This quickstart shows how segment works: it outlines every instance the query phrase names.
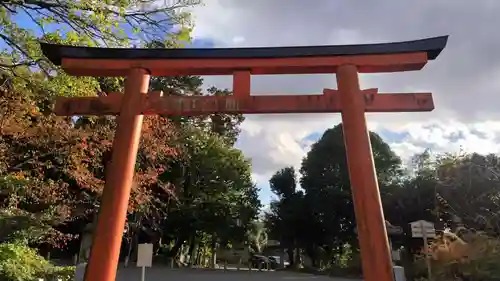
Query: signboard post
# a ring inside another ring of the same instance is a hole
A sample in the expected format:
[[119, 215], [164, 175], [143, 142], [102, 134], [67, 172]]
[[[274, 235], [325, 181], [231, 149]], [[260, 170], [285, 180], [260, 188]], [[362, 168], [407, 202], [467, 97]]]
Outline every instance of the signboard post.
[[141, 267], [141, 281], [145, 281], [145, 268], [148, 267], [152, 267], [153, 248], [153, 244], [140, 244], [139, 243], [138, 248], [137, 267]]
[[412, 237], [417, 238], [423, 238], [424, 247], [424, 251], [428, 272], [428, 277], [431, 281], [432, 277], [432, 273], [429, 253], [428, 252], [428, 238], [435, 238], [436, 236], [434, 224], [431, 222], [420, 220], [410, 223], [411, 227]]

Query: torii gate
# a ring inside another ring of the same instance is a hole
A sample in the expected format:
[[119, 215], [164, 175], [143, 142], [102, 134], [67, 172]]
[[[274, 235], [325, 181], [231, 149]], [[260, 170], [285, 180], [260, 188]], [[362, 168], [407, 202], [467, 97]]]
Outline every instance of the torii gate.
[[[61, 66], [69, 75], [90, 76], [127, 76], [124, 94], [111, 94], [105, 97], [59, 98], [56, 103], [55, 114], [60, 115], [118, 115], [118, 125], [113, 145], [112, 163], [105, 184], [97, 227], [94, 237], [85, 281], [115, 281], [119, 254], [141, 131], [143, 115], [188, 116], [210, 114], [219, 112], [248, 114], [341, 112], [361, 252], [364, 277], [366, 281], [393, 281], [392, 266], [384, 218], [364, 112], [399, 112], [432, 111], [434, 107], [431, 93], [402, 93], [382, 94], [376, 89], [360, 90], [357, 73], [374, 73], [419, 70], [430, 60], [434, 60], [445, 47], [448, 36], [413, 41], [379, 44], [300, 47], [200, 49], [119, 49], [76, 47], [41, 43], [43, 52], [53, 63]], [[335, 73], [339, 90], [325, 89], [321, 95], [250, 96], [250, 75], [269, 74], [308, 74], [313, 73]], [[203, 96], [191, 97], [165, 96], [160, 92], [148, 93], [150, 75], [157, 76], [207, 75], [233, 75], [233, 96]]]

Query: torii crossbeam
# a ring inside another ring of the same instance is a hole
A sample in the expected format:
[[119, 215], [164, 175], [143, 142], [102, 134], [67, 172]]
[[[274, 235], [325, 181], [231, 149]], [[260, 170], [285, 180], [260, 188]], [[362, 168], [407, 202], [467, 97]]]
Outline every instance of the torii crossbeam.
[[[393, 281], [392, 265], [384, 218], [364, 112], [396, 112], [429, 111], [434, 109], [431, 93], [378, 93], [377, 89], [360, 90], [357, 73], [373, 73], [420, 70], [430, 60], [435, 59], [447, 44], [447, 36], [395, 43], [304, 47], [197, 49], [117, 49], [62, 46], [42, 43], [42, 51], [54, 63], [61, 66], [68, 74], [83, 76], [126, 76], [125, 93], [111, 93], [104, 97], [58, 98], [55, 113], [59, 115], [118, 115], [118, 125], [114, 141], [111, 167], [107, 176], [96, 232], [94, 236], [90, 259], [85, 276], [85, 281], [115, 281], [119, 254], [140, 136], [143, 115], [185, 116], [210, 114], [218, 112], [252, 114], [281, 113], [318, 113], [341, 112], [361, 252], [364, 281]], [[313, 73], [336, 73], [338, 90], [324, 89], [322, 94], [312, 95], [270, 95], [252, 96], [250, 86], [251, 75], [268, 74], [308, 74]], [[150, 75], [159, 76], [202, 75], [233, 75], [233, 95], [222, 97], [199, 96], [195, 97], [181, 97], [155, 92], [148, 93]]]

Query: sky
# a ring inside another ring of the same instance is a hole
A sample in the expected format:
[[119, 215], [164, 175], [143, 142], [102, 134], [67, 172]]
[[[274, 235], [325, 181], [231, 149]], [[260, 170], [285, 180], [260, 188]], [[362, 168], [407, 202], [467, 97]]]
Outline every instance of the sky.
[[[387, 74], [362, 75], [360, 79], [362, 88], [378, 88], [382, 92], [433, 92], [436, 109], [432, 112], [414, 113], [380, 113], [367, 115], [369, 129], [378, 133], [404, 161], [428, 148], [435, 152], [456, 152], [460, 150], [483, 153], [498, 153], [500, 149], [500, 125], [498, 108], [500, 104], [500, 36], [496, 29], [500, 26], [500, 0], [467, 1], [463, 0], [398, 0], [359, 1], [339, 0], [316, 0], [312, 1], [296, 0], [206, 0], [204, 5], [193, 9], [195, 24], [194, 37], [208, 47], [243, 47], [378, 43], [411, 40], [444, 35], [450, 35], [447, 47], [435, 61], [430, 61], [423, 71]], [[272, 174], [281, 168], [292, 165], [297, 168], [313, 142], [320, 138], [325, 130], [339, 123], [340, 114], [256, 115], [246, 116], [237, 145], [253, 163], [253, 177], [261, 191], [261, 199], [265, 205], [272, 199], [268, 181]], [[334, 75], [278, 75], [252, 77], [252, 95], [275, 93], [288, 94], [320, 93], [323, 88], [337, 88]], [[231, 88], [231, 77], [206, 76], [204, 85]]]
[[[500, 18], [496, 15], [500, 8], [500, 0], [479, 0], [475, 1], [457, 0], [398, 0], [359, 1], [345, 0], [254, 0], [250, 1], [234, 0], [204, 0], [205, 4], [192, 9], [195, 25], [193, 47], [244, 47], [379, 43], [410, 40], [445, 35], [450, 35], [448, 45], [436, 61], [432, 61], [420, 72], [367, 75], [360, 76], [362, 88], [379, 88], [379, 92], [433, 92], [436, 109], [432, 112], [416, 113], [389, 113], [367, 114], [369, 128], [379, 134], [403, 160], [408, 160], [411, 156], [428, 148], [435, 152], [455, 152], [461, 150], [483, 153], [498, 153], [500, 149], [500, 111], [496, 109], [500, 104], [500, 36], [496, 30], [500, 25]], [[261, 191], [261, 200], [265, 205], [273, 198], [267, 183], [272, 174], [283, 167], [292, 166], [299, 168], [302, 159], [310, 149], [310, 145], [320, 138], [324, 131], [340, 122], [340, 114], [289, 114], [285, 115], [256, 115], [246, 116], [237, 145], [252, 161], [254, 179]], [[336, 88], [335, 76], [329, 75], [293, 75], [253, 76], [252, 81], [252, 95], [271, 93], [288, 94], [320, 93], [323, 88]], [[232, 77], [209, 76], [204, 78], [206, 87], [232, 88]], [[27, 17], [20, 15], [17, 22], [28, 24]]]

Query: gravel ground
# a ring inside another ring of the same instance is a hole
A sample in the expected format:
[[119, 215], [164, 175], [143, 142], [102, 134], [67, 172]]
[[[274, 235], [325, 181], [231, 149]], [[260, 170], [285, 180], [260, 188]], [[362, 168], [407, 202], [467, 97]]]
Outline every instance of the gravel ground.
[[[158, 267], [146, 268], [146, 281], [233, 281], [277, 281], [281, 280], [326, 281], [362, 281], [360, 280], [346, 279], [297, 273], [281, 271], [250, 271], [246, 270], [236, 271], [233, 267], [226, 271], [222, 270], [192, 269], [173, 269]], [[118, 274], [117, 281], [141, 281], [141, 268], [123, 268], [119, 269]]]

